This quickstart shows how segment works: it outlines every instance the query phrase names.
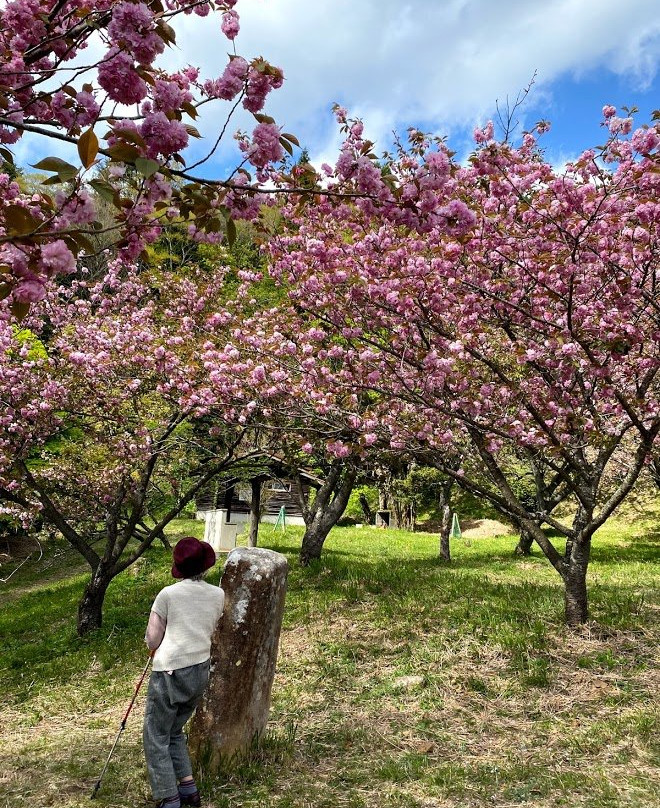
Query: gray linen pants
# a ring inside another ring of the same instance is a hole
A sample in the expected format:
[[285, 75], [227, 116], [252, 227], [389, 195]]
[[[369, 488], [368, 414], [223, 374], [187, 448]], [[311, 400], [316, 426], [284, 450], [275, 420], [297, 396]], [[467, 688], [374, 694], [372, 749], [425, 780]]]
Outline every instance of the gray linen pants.
[[153, 798], [159, 800], [177, 793], [177, 781], [193, 774], [183, 728], [192, 714], [202, 695], [208, 681], [210, 660], [202, 663], [176, 670], [170, 673], [153, 670], [150, 678], [144, 716], [143, 739], [146, 762]]

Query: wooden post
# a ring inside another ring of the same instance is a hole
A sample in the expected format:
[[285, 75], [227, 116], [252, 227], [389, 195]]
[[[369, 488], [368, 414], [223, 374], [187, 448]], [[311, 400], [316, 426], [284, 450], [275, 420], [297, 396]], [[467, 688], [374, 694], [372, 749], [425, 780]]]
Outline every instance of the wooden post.
[[214, 773], [235, 754], [245, 752], [264, 731], [268, 719], [271, 689], [274, 676], [284, 606], [288, 563], [283, 555], [266, 549], [239, 547], [229, 553], [220, 585], [225, 590], [225, 612], [214, 634], [211, 652], [211, 671], [208, 686], [192, 722], [189, 739], [189, 749], [197, 767], [207, 773]]
[[260, 518], [261, 496], [262, 480], [258, 478], [251, 479], [250, 525], [248, 543], [249, 547], [256, 547], [258, 540], [258, 534]]
[[224, 494], [224, 499], [223, 506], [226, 511], [226, 521], [228, 524], [231, 520], [231, 505], [234, 493], [235, 488], [234, 484], [228, 484]]

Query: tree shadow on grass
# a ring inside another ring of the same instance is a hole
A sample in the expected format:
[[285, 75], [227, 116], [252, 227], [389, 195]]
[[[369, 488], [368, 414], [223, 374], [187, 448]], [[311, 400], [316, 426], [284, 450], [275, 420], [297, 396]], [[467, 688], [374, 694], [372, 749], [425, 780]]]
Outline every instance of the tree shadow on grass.
[[[326, 547], [321, 559], [303, 568], [293, 561], [290, 574], [292, 589], [302, 590], [320, 608], [329, 608], [334, 603], [349, 608], [365, 604], [395, 618], [397, 610], [410, 610], [412, 623], [419, 614], [434, 614], [439, 621], [463, 622], [475, 631], [492, 630], [495, 625], [505, 626], [504, 633], [508, 635], [517, 626], [531, 627], [533, 636], [539, 635], [539, 624], [564, 627], [564, 594], [562, 580], [538, 551], [531, 559], [507, 553], [495, 553], [491, 544], [481, 551], [472, 545], [466, 554], [457, 554], [450, 564], [436, 557], [373, 558], [342, 548]], [[636, 590], [649, 586], [648, 582], [611, 580], [597, 575], [599, 565], [630, 564], [653, 561], [657, 555], [653, 544], [641, 540], [629, 545], [604, 544], [594, 550], [592, 570], [588, 584], [592, 617], [613, 628], [622, 629], [638, 628], [648, 616], [647, 595]], [[530, 568], [530, 561], [543, 575]], [[524, 563], [525, 574], [517, 575]], [[292, 548], [281, 548], [293, 554]]]
[[657, 565], [660, 573], [660, 539], [649, 539], [645, 537], [627, 544], [607, 545], [599, 545], [597, 537], [592, 546], [591, 561], [603, 565], [618, 565], [624, 563], [653, 563]]
[[100, 675], [111, 669], [132, 664], [138, 654], [142, 656], [142, 641], [151, 603], [160, 586], [149, 586], [128, 573], [118, 577], [110, 585], [105, 601], [103, 627], [82, 637], [77, 636], [76, 621], [78, 604], [88, 576], [80, 576], [32, 591], [18, 598], [0, 617], [0, 645], [3, 649], [0, 670], [0, 686], [7, 697], [19, 702], [29, 697], [32, 682], [50, 682], [54, 687], [86, 674], [92, 662]]

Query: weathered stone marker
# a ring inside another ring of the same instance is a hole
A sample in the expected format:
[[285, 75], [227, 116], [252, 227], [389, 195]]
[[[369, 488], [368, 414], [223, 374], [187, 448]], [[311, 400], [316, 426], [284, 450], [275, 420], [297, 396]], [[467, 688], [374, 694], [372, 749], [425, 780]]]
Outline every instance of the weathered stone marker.
[[190, 753], [198, 765], [211, 772], [217, 769], [221, 761], [248, 749], [254, 739], [263, 733], [268, 719], [271, 689], [275, 671], [285, 598], [288, 563], [283, 555], [266, 549], [240, 547], [229, 552], [221, 581], [226, 597], [224, 614], [214, 634], [211, 651], [211, 673], [207, 689], [192, 721], [189, 738]]

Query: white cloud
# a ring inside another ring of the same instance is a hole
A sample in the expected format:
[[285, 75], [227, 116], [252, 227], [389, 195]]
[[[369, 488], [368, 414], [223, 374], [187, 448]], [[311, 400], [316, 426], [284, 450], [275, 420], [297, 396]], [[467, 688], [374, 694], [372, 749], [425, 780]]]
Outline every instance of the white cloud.
[[[334, 100], [343, 104], [354, 114], [364, 118], [367, 132], [385, 146], [391, 131], [416, 123], [440, 133], [476, 122], [493, 110], [496, 99], [514, 98], [537, 72], [534, 100], [551, 99], [547, 87], [560, 76], [580, 77], [595, 69], [633, 76], [641, 88], [656, 75], [660, 56], [660, 5], [654, 0], [544, 0], [363, 0], [244, 0], [238, 5], [242, 27], [237, 42], [240, 53], [248, 57], [262, 55], [285, 69], [286, 86], [271, 95], [267, 108], [285, 128], [298, 134], [316, 158], [333, 154], [337, 141], [329, 110]], [[180, 51], [210, 74], [220, 72], [225, 61], [221, 35], [204, 20], [188, 17], [179, 36]], [[204, 126], [217, 129], [221, 118], [215, 117]]]
[[[391, 132], [414, 124], [441, 134], [454, 132], [492, 115], [495, 102], [513, 98], [537, 74], [531, 103], [552, 118], [553, 82], [566, 75], [579, 79], [600, 70], [603, 74], [627, 76], [632, 84], [644, 90], [656, 76], [660, 59], [660, 2], [654, 0], [470, 0], [241, 0], [237, 7], [241, 15], [241, 31], [236, 44], [239, 52], [249, 58], [260, 55], [285, 69], [286, 85], [270, 96], [267, 109], [287, 131], [294, 132], [316, 160], [333, 158], [339, 141], [330, 110], [335, 100], [365, 120], [367, 134], [385, 149]], [[190, 16], [177, 19], [178, 47], [167, 51], [167, 66], [200, 65], [207, 77], [221, 74], [231, 45], [220, 33], [218, 18]], [[199, 127], [210, 145], [221, 130], [228, 107], [219, 103], [214, 111], [207, 106]], [[252, 128], [254, 119], [244, 112], [230, 126], [218, 155], [225, 159], [234, 150], [231, 135], [237, 127]]]

